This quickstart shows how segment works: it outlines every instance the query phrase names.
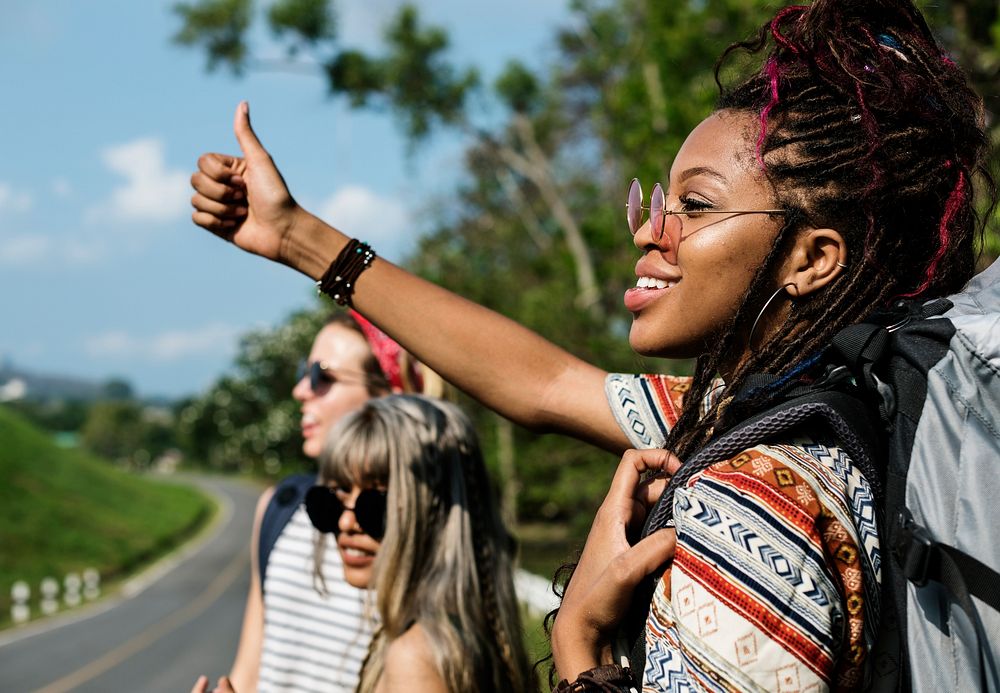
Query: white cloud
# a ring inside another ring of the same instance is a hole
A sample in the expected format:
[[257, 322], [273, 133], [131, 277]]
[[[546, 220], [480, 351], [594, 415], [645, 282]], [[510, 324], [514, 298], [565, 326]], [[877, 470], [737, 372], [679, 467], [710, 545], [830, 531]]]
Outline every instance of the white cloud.
[[379, 254], [391, 260], [399, 260], [414, 244], [416, 231], [409, 212], [403, 204], [389, 195], [375, 193], [365, 187], [350, 185], [338, 190], [318, 206], [318, 216], [349, 236], [354, 236], [372, 245]]
[[187, 330], [172, 330], [149, 336], [136, 336], [120, 330], [111, 331], [85, 338], [84, 347], [87, 354], [93, 357], [136, 358], [160, 362], [173, 362], [189, 357], [209, 353], [227, 355], [234, 354], [238, 339], [245, 330], [224, 324], [215, 323]]
[[63, 178], [57, 178], [52, 180], [51, 187], [53, 194], [60, 198], [67, 198], [72, 197], [75, 191], [71, 183], [67, 180]]
[[50, 238], [39, 235], [29, 234], [24, 234], [11, 237], [7, 236], [0, 238], [0, 265], [16, 265], [33, 263], [44, 258], [51, 252], [52, 242]]
[[16, 190], [7, 183], [0, 182], [0, 212], [10, 211], [15, 212], [24, 212], [30, 210], [33, 206], [33, 198], [29, 193], [22, 191]]
[[107, 217], [116, 220], [130, 222], [165, 222], [183, 218], [188, 214], [190, 193], [188, 173], [182, 170], [168, 168], [165, 158], [165, 145], [160, 138], [151, 137], [139, 139], [107, 148], [100, 155], [107, 168], [125, 178], [125, 183], [113, 191], [108, 199], [89, 212], [88, 218], [93, 221], [100, 221]]
[[52, 264], [84, 265], [97, 261], [103, 256], [105, 249], [102, 243], [77, 240], [60, 241], [45, 235], [30, 233], [23, 233], [18, 235], [0, 237], [0, 266], [23, 266], [41, 263]]

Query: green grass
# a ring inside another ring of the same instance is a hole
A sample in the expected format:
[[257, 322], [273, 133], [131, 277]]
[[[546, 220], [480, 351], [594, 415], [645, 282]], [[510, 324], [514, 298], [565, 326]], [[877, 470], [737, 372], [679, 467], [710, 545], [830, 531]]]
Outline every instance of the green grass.
[[[96, 567], [105, 586], [157, 558], [203, 525], [214, 513], [214, 503], [198, 490], [124, 472], [81, 451], [60, 448], [46, 435], [6, 407], [0, 406], [0, 587], [0, 628], [10, 623], [11, 587], [18, 579], [28, 582], [36, 596], [41, 578], [51, 576], [61, 580], [68, 573]], [[38, 612], [34, 598], [32, 613]]]
[[539, 690], [545, 691], [550, 689], [547, 678], [552, 659], [546, 660], [536, 667], [536, 663], [545, 658], [549, 657], [551, 651], [548, 636], [544, 633], [543, 622], [544, 615], [540, 615], [522, 607], [521, 611], [522, 629], [524, 641], [529, 663], [534, 667], [538, 682]]
[[517, 537], [519, 545], [519, 564], [523, 569], [550, 580], [558, 568], [564, 564], [575, 562], [586, 540], [586, 536], [574, 536], [571, 528], [564, 523], [523, 523], [518, 526]]

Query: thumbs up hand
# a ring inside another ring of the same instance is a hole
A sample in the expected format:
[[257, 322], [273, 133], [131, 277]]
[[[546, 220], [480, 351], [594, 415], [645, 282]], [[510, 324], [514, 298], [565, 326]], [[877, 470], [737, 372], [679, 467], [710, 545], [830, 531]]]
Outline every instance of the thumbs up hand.
[[198, 161], [198, 170], [190, 177], [195, 193], [191, 201], [194, 208], [192, 219], [199, 226], [247, 251], [269, 259], [288, 263], [283, 250], [299, 216], [304, 212], [294, 200], [273, 161], [256, 136], [250, 123], [247, 102], [240, 102], [235, 114], [234, 129], [243, 157], [212, 153], [203, 154]]

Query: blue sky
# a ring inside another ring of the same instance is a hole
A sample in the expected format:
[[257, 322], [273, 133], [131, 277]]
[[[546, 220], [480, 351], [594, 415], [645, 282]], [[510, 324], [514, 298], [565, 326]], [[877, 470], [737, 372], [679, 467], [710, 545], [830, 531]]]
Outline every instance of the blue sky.
[[[0, 9], [0, 326], [0, 357], [26, 370], [91, 378], [126, 377], [142, 395], [180, 396], [204, 389], [230, 365], [239, 334], [256, 327], [275, 325], [287, 314], [314, 301], [311, 283], [300, 275], [238, 252], [190, 224], [188, 177], [203, 151], [238, 152], [230, 128], [237, 101], [247, 98], [257, 133], [274, 156], [299, 201], [348, 232], [368, 240], [385, 257], [400, 260], [420, 232], [422, 207], [449, 190], [461, 173], [461, 140], [439, 135], [409, 159], [399, 129], [387, 115], [351, 110], [327, 97], [320, 77], [256, 73], [238, 81], [224, 72], [206, 73], [201, 52], [176, 46], [169, 40], [180, 24], [170, 9], [176, 0], [4, 0]], [[538, 67], [551, 57], [554, 28], [568, 20], [567, 0], [507, 0], [503, 3], [462, 0], [417, 0], [423, 19], [451, 30], [453, 56], [460, 65], [476, 65], [488, 81], [513, 57]], [[338, 4], [341, 41], [367, 48], [377, 48], [382, 25], [402, 2], [398, 0], [343, 0]]]

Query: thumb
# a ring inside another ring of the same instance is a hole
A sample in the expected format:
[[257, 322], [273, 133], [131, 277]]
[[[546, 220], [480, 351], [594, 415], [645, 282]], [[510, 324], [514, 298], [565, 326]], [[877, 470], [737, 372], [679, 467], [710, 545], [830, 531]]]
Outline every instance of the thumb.
[[234, 131], [240, 147], [246, 159], [264, 156], [268, 156], [266, 151], [254, 132], [250, 123], [249, 114], [249, 104], [245, 101], [241, 101], [237, 107], [234, 119]]
[[653, 573], [664, 564], [673, 559], [676, 548], [676, 531], [672, 528], [664, 528], [654, 532], [641, 540], [627, 551], [628, 560], [635, 568], [635, 573], [640, 578], [635, 582], [636, 586], [641, 578]]

